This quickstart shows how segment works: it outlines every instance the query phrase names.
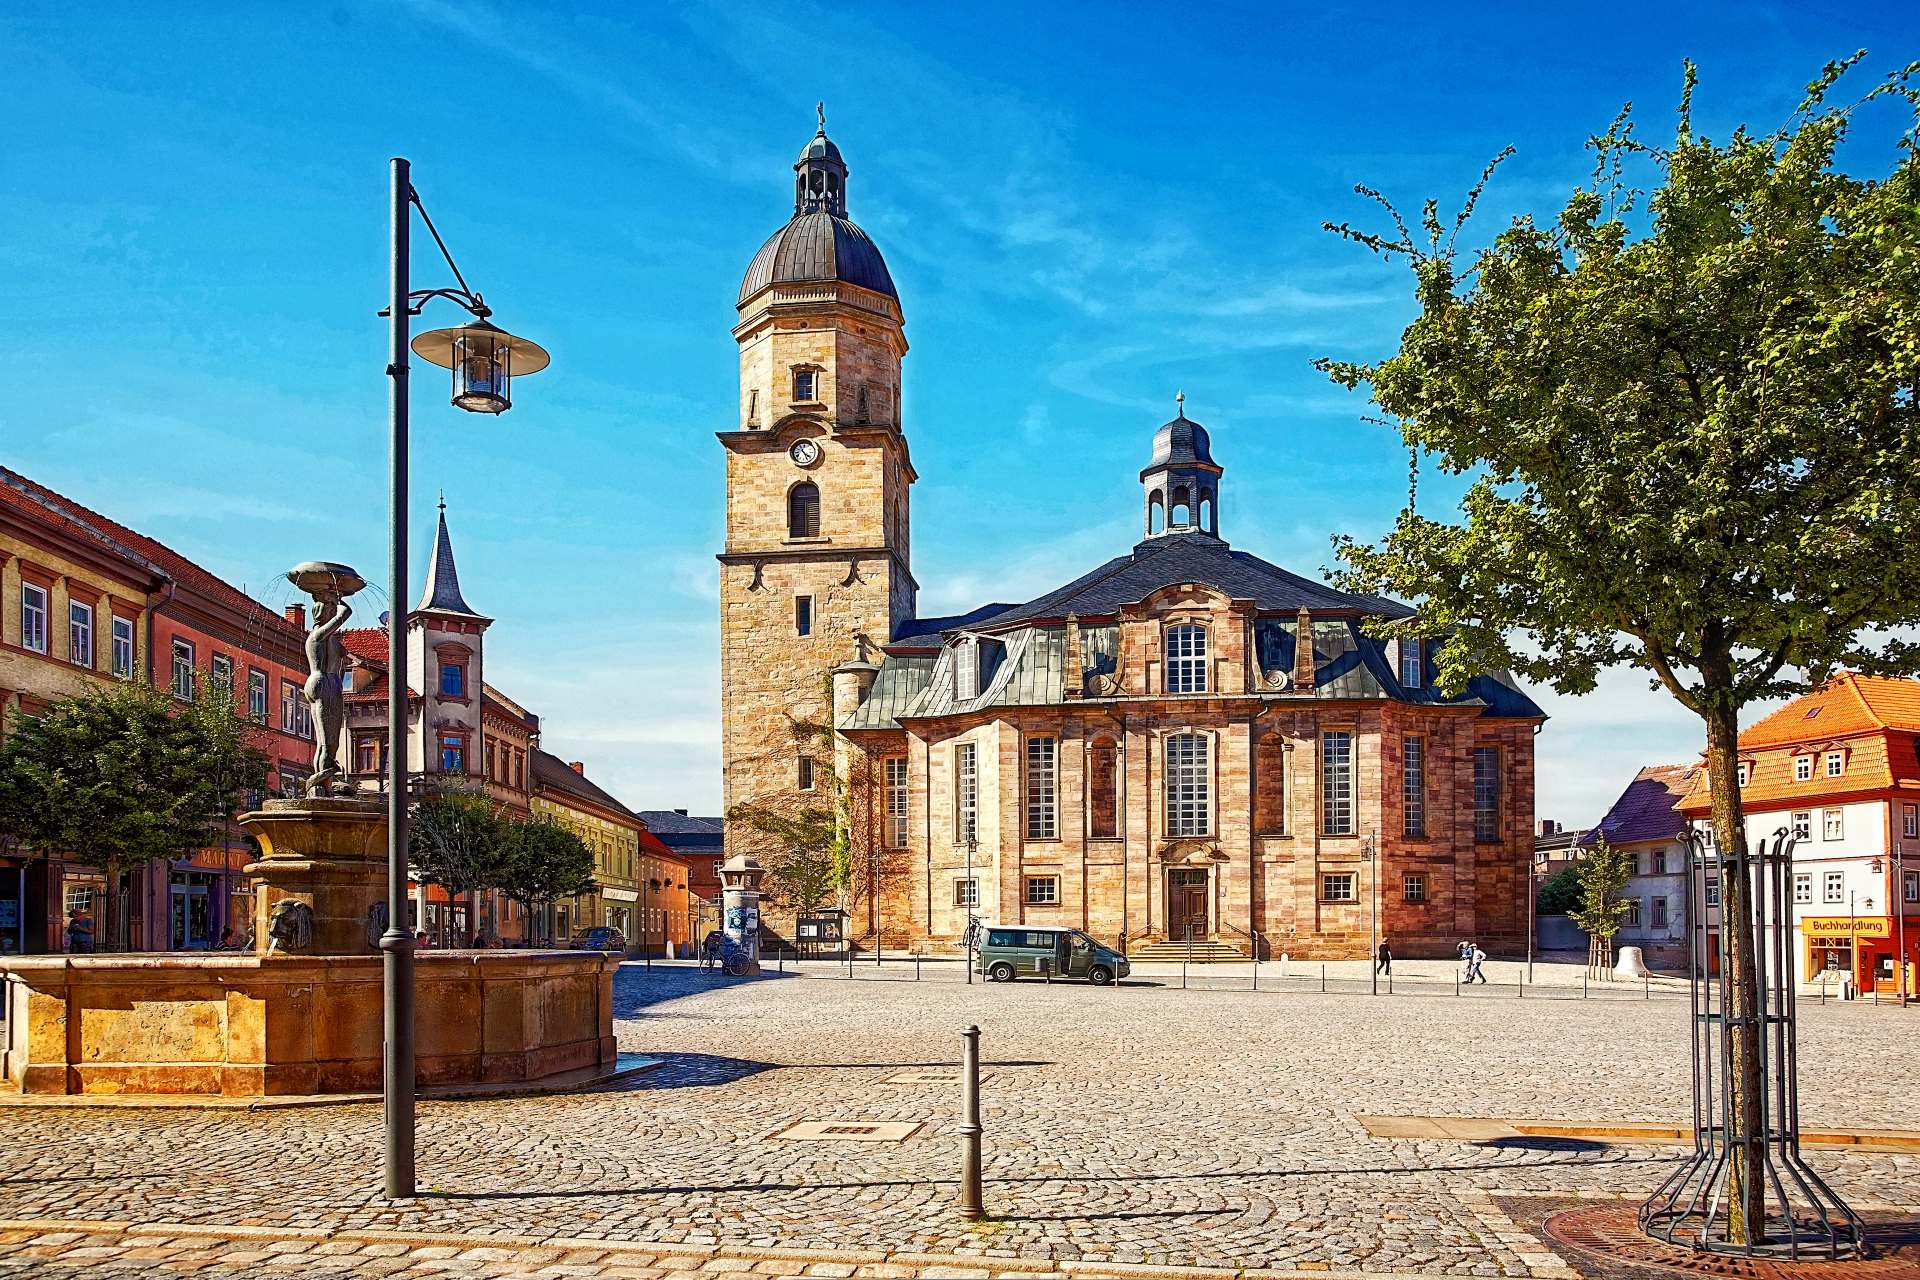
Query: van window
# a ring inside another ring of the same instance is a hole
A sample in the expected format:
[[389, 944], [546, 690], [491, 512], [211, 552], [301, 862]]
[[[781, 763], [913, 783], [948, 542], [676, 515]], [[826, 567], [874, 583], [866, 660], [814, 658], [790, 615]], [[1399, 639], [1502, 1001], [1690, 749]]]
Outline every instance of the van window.
[[1011, 930], [990, 930], [987, 939], [987, 945], [991, 947], [1007, 947], [1020, 945], [1018, 932]]
[[1025, 934], [1025, 946], [1029, 948], [1052, 950], [1055, 943], [1055, 934], [1048, 932], [1030, 931]]

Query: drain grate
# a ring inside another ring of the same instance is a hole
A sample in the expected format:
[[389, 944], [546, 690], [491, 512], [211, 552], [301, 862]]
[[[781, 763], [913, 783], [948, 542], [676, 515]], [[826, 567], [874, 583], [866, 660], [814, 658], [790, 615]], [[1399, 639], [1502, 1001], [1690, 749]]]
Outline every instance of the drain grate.
[[961, 1081], [958, 1072], [951, 1070], [923, 1069], [905, 1071], [886, 1078], [882, 1083], [904, 1085], [944, 1085], [958, 1087]]
[[917, 1122], [827, 1121], [801, 1121], [771, 1135], [772, 1140], [826, 1142], [830, 1141], [887, 1143], [900, 1142], [913, 1135], [921, 1126]]

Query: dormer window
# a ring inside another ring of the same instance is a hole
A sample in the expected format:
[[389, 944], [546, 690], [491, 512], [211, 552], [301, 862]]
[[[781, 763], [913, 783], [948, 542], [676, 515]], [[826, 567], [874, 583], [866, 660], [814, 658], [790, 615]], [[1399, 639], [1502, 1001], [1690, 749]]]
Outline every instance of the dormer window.
[[1737, 772], [1738, 786], [1744, 788], [1749, 785], [1752, 765], [1748, 762], [1742, 761], [1737, 764]]
[[971, 700], [979, 695], [979, 641], [970, 637], [962, 640], [956, 648], [955, 661], [955, 697], [961, 700]]
[[1812, 776], [1813, 761], [1811, 755], [1803, 755], [1794, 757], [1794, 781], [1799, 782], [1809, 781]]
[[1825, 775], [1830, 778], [1844, 776], [1844, 751], [1830, 751], [1825, 754]]
[[819, 372], [813, 369], [802, 368], [793, 370], [794, 401], [799, 402], [815, 402], [819, 399], [818, 390]]
[[1167, 694], [1205, 693], [1208, 687], [1207, 634], [1205, 626], [1197, 624], [1181, 624], [1167, 628], [1165, 635], [1165, 681]]
[[1400, 667], [1400, 682], [1403, 687], [1409, 689], [1418, 689], [1425, 686], [1421, 643], [1418, 639], [1404, 638], [1399, 641]]

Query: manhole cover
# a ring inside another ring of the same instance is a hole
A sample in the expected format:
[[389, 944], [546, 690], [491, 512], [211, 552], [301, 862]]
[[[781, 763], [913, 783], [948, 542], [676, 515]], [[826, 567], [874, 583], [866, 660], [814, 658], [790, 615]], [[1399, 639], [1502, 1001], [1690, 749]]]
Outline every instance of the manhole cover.
[[797, 1123], [770, 1136], [779, 1141], [847, 1142], [900, 1142], [911, 1136], [920, 1126], [916, 1122], [879, 1122], [847, 1120], [843, 1121], [809, 1121]]
[[885, 1079], [883, 1083], [906, 1085], [944, 1085], [958, 1087], [961, 1083], [959, 1074], [954, 1070], [911, 1070], [898, 1073]]
[[1920, 1280], [1920, 1260], [1906, 1241], [1911, 1232], [1869, 1226], [1869, 1236], [1878, 1254], [1875, 1258], [1844, 1261], [1801, 1261], [1699, 1252], [1649, 1237], [1638, 1229], [1636, 1205], [1618, 1203], [1567, 1210], [1549, 1217], [1543, 1227], [1552, 1241], [1605, 1263], [1645, 1266], [1692, 1274], [1750, 1280]]

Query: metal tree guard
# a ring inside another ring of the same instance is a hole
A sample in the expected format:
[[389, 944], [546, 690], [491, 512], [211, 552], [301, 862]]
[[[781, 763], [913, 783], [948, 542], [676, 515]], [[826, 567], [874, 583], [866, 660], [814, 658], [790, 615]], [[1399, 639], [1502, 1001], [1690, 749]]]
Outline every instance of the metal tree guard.
[[[1640, 1229], [1668, 1243], [1708, 1253], [1838, 1259], [1867, 1253], [1863, 1221], [1806, 1163], [1801, 1155], [1790, 884], [1794, 839], [1784, 827], [1749, 851], [1746, 869], [1725, 851], [1709, 849], [1700, 833], [1690, 828], [1682, 836], [1689, 848], [1688, 909], [1692, 1035], [1690, 1044], [1694, 1154], [1639, 1208]], [[1725, 976], [1718, 962], [1727, 955], [1728, 903], [1750, 914], [1758, 983], [1756, 1005], [1761, 1083], [1759, 1112], [1736, 1132], [1730, 1047], [1734, 1031], [1752, 1020], [1729, 1014]], [[1738, 1184], [1731, 1183], [1736, 1149], [1744, 1154], [1745, 1168], [1761, 1183], [1766, 1209], [1760, 1224], [1750, 1224], [1744, 1243], [1731, 1238]], [[1695, 903], [1695, 876], [1719, 877], [1719, 921], [1710, 923]], [[1729, 894], [1723, 889], [1744, 874], [1746, 893]]]

